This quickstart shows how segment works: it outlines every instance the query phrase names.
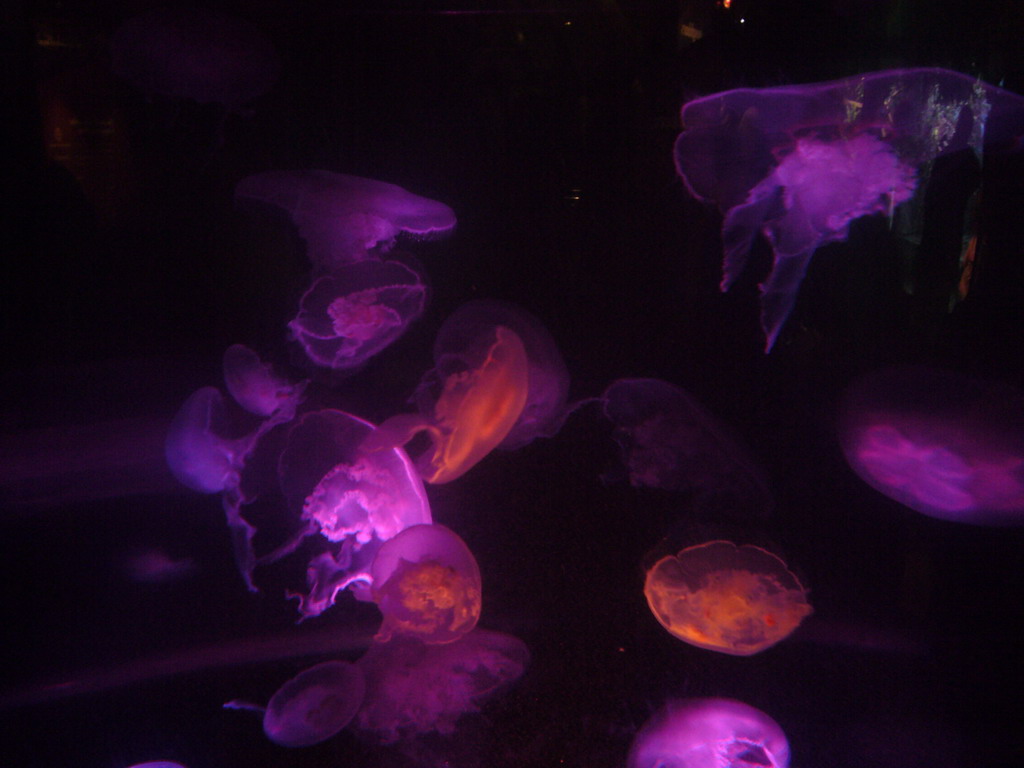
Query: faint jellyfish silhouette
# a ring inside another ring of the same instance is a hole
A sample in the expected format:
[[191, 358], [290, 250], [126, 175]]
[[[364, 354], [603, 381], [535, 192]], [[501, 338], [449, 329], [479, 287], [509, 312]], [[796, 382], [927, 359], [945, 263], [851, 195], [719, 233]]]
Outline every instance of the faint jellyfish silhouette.
[[423, 401], [425, 410], [431, 408], [436, 398], [436, 391], [442, 387], [449, 376], [473, 368], [477, 340], [486, 336], [497, 327], [504, 327], [515, 333], [521, 341], [527, 358], [528, 390], [525, 404], [518, 418], [498, 447], [505, 449], [517, 449], [540, 437], [550, 437], [559, 430], [567, 414], [569, 375], [556, 343], [539, 319], [525, 309], [511, 303], [497, 300], [475, 300], [462, 305], [443, 323], [434, 344], [435, 368], [425, 376], [417, 393], [417, 399]]
[[394, 184], [320, 170], [299, 170], [295, 171], [268, 171], [244, 178], [235, 188], [235, 200], [254, 202], [275, 207], [287, 213], [300, 236], [306, 241], [308, 256], [316, 271], [330, 271], [344, 264], [362, 260], [390, 250], [399, 233], [420, 238], [438, 237], [449, 233], [457, 223], [454, 212], [445, 204], [415, 195]]
[[782, 560], [768, 551], [752, 545], [739, 546], [727, 541], [710, 541], [662, 558], [647, 571], [644, 590], [650, 609], [660, 623], [674, 636], [692, 645], [733, 655], [751, 655], [769, 648], [791, 634], [812, 609], [806, 598], [806, 590]]
[[233, 439], [226, 436], [229, 427], [224, 396], [214, 387], [203, 387], [192, 394], [181, 407], [170, 425], [165, 447], [168, 466], [177, 480], [191, 489], [206, 493], [216, 493], [238, 485], [240, 472], [253, 443], [252, 435]]
[[357, 663], [366, 674], [366, 698], [356, 718], [356, 728], [373, 733], [384, 743], [392, 743], [400, 739], [433, 732], [448, 735], [454, 732], [458, 720], [462, 715], [478, 711], [482, 703], [521, 677], [529, 663], [529, 651], [519, 639], [506, 634], [477, 628], [455, 641], [445, 645], [428, 645], [410, 637], [397, 637], [386, 643], [375, 643]]
[[459, 639], [475, 627], [480, 615], [482, 594], [480, 572], [474, 556], [459, 536], [443, 525], [412, 525], [381, 546], [371, 568], [373, 597], [384, 617], [376, 639], [384, 643], [396, 635], [410, 635], [428, 644], [445, 644]]
[[788, 741], [779, 725], [765, 713], [740, 701], [721, 698], [669, 700], [638, 732], [630, 751], [626, 768], [763, 768], [788, 768], [790, 755]]
[[363, 702], [365, 691], [365, 682], [362, 667], [343, 661], [327, 661], [304, 670], [283, 685], [271, 698], [265, 711], [263, 725], [266, 736], [282, 747], [305, 747], [325, 741], [335, 735], [353, 719]]
[[269, 417], [281, 409], [289, 421], [293, 417], [306, 384], [295, 385], [274, 373], [270, 365], [263, 363], [256, 352], [241, 344], [234, 344], [225, 351], [223, 359], [224, 378], [227, 389], [238, 404], [247, 411], [260, 416]]
[[723, 425], [682, 388], [659, 379], [621, 379], [612, 383], [600, 398], [604, 414], [615, 426], [614, 437], [620, 448], [622, 459], [633, 487], [650, 487], [691, 494], [695, 508], [702, 512], [725, 515], [767, 515], [774, 505], [762, 472]]
[[920, 367], [899, 367], [865, 375], [844, 393], [839, 428], [840, 441], [849, 465], [862, 479], [881, 493], [916, 511], [936, 518], [985, 525], [1024, 525], [1024, 393], [1008, 385], [974, 379], [958, 373]]
[[940, 69], [924, 68], [868, 73], [833, 82], [762, 89], [740, 89], [707, 96], [685, 104], [681, 113], [684, 130], [677, 139], [674, 153], [677, 169], [694, 198], [715, 203], [724, 215], [722, 235], [724, 254], [721, 290], [727, 290], [744, 270], [753, 240], [760, 231], [768, 240], [774, 253], [774, 266], [761, 287], [761, 323], [769, 352], [790, 313], [811, 256], [823, 244], [846, 239], [851, 221], [877, 212], [892, 215], [895, 207], [911, 198], [926, 179], [931, 162], [939, 155], [972, 149], [980, 160], [984, 149], [1015, 149], [1024, 126], [1024, 98], [959, 73]]
[[419, 318], [427, 302], [428, 290], [422, 277], [411, 265], [395, 260], [370, 259], [341, 265], [331, 272], [315, 279], [300, 301], [300, 311], [288, 327], [311, 361], [316, 365], [337, 370], [350, 370], [358, 367], [399, 338], [413, 321]]
[[[399, 414], [383, 422], [365, 443], [364, 450], [373, 451], [407, 443], [420, 432], [426, 432], [433, 446], [415, 460], [423, 479], [430, 483], [445, 483], [457, 479], [505, 440], [518, 422], [528, 401], [530, 370], [525, 344], [515, 331], [502, 325], [485, 325], [475, 329], [472, 335], [455, 337], [462, 349], [446, 351], [436, 358], [437, 367], [424, 379], [439, 386], [421, 385], [415, 395], [421, 414]], [[439, 338], [447, 338], [443, 328]]]
[[289, 430], [286, 446], [278, 460], [280, 483], [289, 515], [301, 526], [288, 541], [257, 562], [270, 563], [292, 552], [304, 538], [317, 534], [322, 546], [307, 567], [308, 593], [289, 593], [299, 601], [299, 608], [304, 617], [317, 616], [333, 604], [338, 593], [349, 588], [359, 600], [371, 600], [369, 589], [372, 582], [370, 567], [383, 545], [408, 527], [431, 523], [430, 507], [420, 477], [403, 450], [396, 448], [367, 453], [359, 447], [374, 428], [372, 424], [340, 410], [323, 410], [304, 414]]

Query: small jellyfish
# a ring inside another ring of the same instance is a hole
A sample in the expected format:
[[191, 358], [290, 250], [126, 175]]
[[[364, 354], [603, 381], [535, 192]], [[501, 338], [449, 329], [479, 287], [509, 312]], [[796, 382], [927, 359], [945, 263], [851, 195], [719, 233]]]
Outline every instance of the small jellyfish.
[[436, 484], [449, 482], [458, 478], [505, 440], [516, 425], [528, 401], [530, 374], [527, 354], [522, 340], [512, 329], [499, 325], [485, 327], [471, 337], [459, 340], [466, 344], [458, 357], [447, 355], [443, 357], [444, 369], [436, 372], [441, 385], [438, 393], [428, 392], [422, 384], [417, 394], [421, 414], [400, 414], [385, 421], [368, 440], [364, 448], [369, 451], [404, 445], [420, 432], [426, 432], [433, 446], [416, 459], [416, 465], [425, 481]]
[[270, 417], [280, 410], [286, 414], [286, 421], [294, 417], [295, 410], [300, 402], [304, 385], [295, 385], [274, 373], [270, 365], [263, 363], [256, 352], [242, 344], [234, 344], [226, 350], [223, 357], [223, 368], [225, 383], [228, 391], [239, 405], [247, 411], [259, 416]]
[[656, 562], [647, 572], [644, 590], [650, 609], [660, 623], [674, 636], [692, 645], [733, 655], [752, 655], [771, 647], [791, 634], [812, 610], [806, 596], [806, 590], [781, 559], [767, 551], [752, 545], [739, 546], [727, 541], [712, 541], [682, 550], [675, 556], [669, 555]]
[[517, 637], [477, 628], [452, 643], [444, 645], [427, 645], [413, 638], [397, 637], [386, 643], [375, 643], [357, 663], [366, 673], [366, 698], [356, 718], [356, 728], [374, 734], [384, 743], [391, 743], [403, 738], [435, 732], [445, 735], [452, 734], [461, 715], [478, 711], [481, 703], [518, 679], [529, 665], [529, 650]]
[[774, 266], [761, 287], [761, 323], [770, 351], [794, 305], [799, 287], [813, 253], [824, 244], [847, 239], [850, 223], [861, 217], [884, 212], [889, 215], [923, 186], [936, 156], [971, 150], [979, 159], [986, 150], [1014, 149], [1024, 125], [1024, 98], [956, 72], [924, 68], [868, 73], [833, 82], [760, 89], [740, 89], [703, 97], [683, 105], [681, 114], [684, 130], [677, 139], [674, 153], [677, 169], [694, 198], [715, 203], [724, 215], [722, 235], [724, 254], [721, 288], [726, 291], [744, 270], [754, 238], [760, 233], [768, 239], [774, 254]]
[[339, 266], [329, 273], [316, 278], [301, 299], [299, 314], [288, 324], [293, 336], [314, 364], [338, 371], [357, 368], [399, 338], [422, 313], [428, 299], [428, 291], [422, 276], [411, 266], [399, 261], [369, 259]]
[[1024, 525], [1024, 393], [1011, 386], [974, 379], [954, 372], [918, 367], [901, 367], [868, 374], [853, 384], [844, 395], [839, 428], [840, 441], [850, 467], [867, 483], [885, 495], [914, 510], [936, 518], [985, 525]]
[[628, 768], [788, 768], [790, 755], [788, 741], [779, 725], [765, 713], [740, 701], [721, 698], [697, 698], [669, 701], [641, 728], [634, 740], [627, 763]]
[[232, 439], [225, 436], [228, 427], [224, 397], [215, 387], [203, 387], [192, 394], [181, 407], [171, 423], [166, 442], [166, 456], [168, 465], [177, 480], [188, 487], [204, 493], [217, 493], [238, 485], [240, 472], [252, 445], [251, 437]]
[[456, 218], [449, 206], [413, 194], [398, 186], [384, 182], [320, 170], [270, 171], [246, 177], [235, 187], [235, 198], [277, 207], [287, 213], [299, 234], [307, 242], [308, 256], [316, 271], [330, 271], [343, 264], [359, 261], [390, 250], [399, 232], [421, 238], [440, 237], [455, 228]]
[[308, 593], [294, 593], [304, 617], [315, 616], [333, 604], [338, 593], [349, 587], [359, 599], [370, 600], [371, 564], [383, 545], [408, 527], [431, 523], [431, 513], [421, 479], [403, 450], [396, 448], [368, 453], [359, 447], [373, 431], [373, 425], [346, 412], [328, 409], [305, 414], [289, 429], [287, 444], [278, 461], [278, 471], [288, 513], [303, 525], [294, 540], [263, 560], [269, 562], [292, 551], [300, 540], [316, 533], [325, 545], [310, 562], [307, 571]]
[[384, 617], [377, 639], [384, 643], [394, 635], [409, 635], [429, 644], [444, 644], [457, 640], [475, 627], [481, 611], [481, 581], [479, 569], [474, 556], [460, 537], [446, 527], [435, 524], [410, 526], [381, 547], [371, 567], [373, 596]]
[[362, 705], [365, 693], [365, 682], [362, 669], [357, 665], [342, 661], [328, 661], [306, 669], [284, 684], [271, 698], [265, 711], [263, 725], [266, 735], [278, 745], [291, 748], [310, 746], [331, 738], [349, 723]]
[[605, 416], [615, 424], [615, 436], [632, 485], [693, 494], [694, 507], [703, 512], [734, 515], [746, 514], [765, 515], [772, 509], [773, 502], [762, 473], [724, 426], [683, 389], [671, 383], [655, 379], [621, 379], [612, 383], [600, 398]]

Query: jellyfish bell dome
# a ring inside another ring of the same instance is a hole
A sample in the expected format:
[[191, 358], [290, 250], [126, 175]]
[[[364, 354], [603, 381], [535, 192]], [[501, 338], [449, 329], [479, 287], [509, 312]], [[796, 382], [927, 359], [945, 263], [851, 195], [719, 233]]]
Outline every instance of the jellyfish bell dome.
[[164, 449], [168, 466], [175, 478], [185, 486], [204, 493], [217, 493], [238, 485], [241, 469], [253, 442], [247, 438], [232, 438], [225, 436], [229, 428], [226, 402], [220, 391], [214, 387], [204, 387], [197, 390], [182, 404], [169, 427]]
[[753, 544], [739, 546], [729, 541], [715, 540], [684, 549], [676, 555], [667, 555], [656, 562], [647, 570], [644, 592], [651, 611], [664, 628], [674, 636], [691, 645], [732, 655], [748, 656], [761, 652], [789, 636], [812, 611], [802, 584], [779, 557]]
[[459, 536], [443, 525], [413, 525], [382, 545], [371, 567], [373, 595], [384, 617], [376, 640], [386, 642], [394, 635], [409, 635], [429, 644], [444, 644], [457, 640], [475, 627], [481, 611], [481, 577], [475, 557]]
[[721, 698], [698, 698], [668, 701], [641, 729], [633, 741], [626, 768], [788, 768], [790, 756], [788, 741], [780, 726], [765, 713], [740, 701]]
[[362, 667], [343, 661], [329, 661], [308, 668], [287, 682], [273, 695], [265, 710], [263, 725], [266, 736], [282, 747], [304, 747], [319, 743], [335, 735], [351, 721], [363, 703], [365, 692], [365, 682]]
[[236, 402], [247, 411], [260, 416], [269, 417], [280, 411], [286, 415], [281, 421], [291, 420], [301, 399], [304, 384], [295, 385], [275, 373], [270, 365], [263, 362], [255, 351], [242, 344], [236, 344], [227, 348], [223, 357], [223, 368], [225, 385]]
[[1024, 392], [1007, 384], [974, 378], [958, 372], [907, 365], [867, 374], [854, 382], [844, 394], [840, 408], [839, 439], [848, 464], [861, 479], [886, 496], [918, 512], [940, 519], [992, 526], [1024, 526]]

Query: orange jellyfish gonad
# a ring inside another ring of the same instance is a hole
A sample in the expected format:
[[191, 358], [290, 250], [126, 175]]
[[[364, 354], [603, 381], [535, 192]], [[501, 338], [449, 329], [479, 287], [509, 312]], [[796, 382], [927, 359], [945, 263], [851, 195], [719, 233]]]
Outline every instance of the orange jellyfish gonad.
[[648, 570], [644, 590], [649, 605], [656, 618], [674, 636], [692, 645], [733, 655], [752, 655], [774, 645], [789, 635], [812, 610], [806, 598], [806, 590], [782, 560], [770, 552], [752, 545], [739, 546], [727, 541], [711, 541], [662, 558]]

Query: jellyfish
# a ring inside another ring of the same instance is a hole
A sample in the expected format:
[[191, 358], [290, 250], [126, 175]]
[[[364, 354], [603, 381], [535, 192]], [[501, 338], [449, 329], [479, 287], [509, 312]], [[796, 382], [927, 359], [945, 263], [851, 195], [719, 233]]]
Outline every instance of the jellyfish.
[[939, 519], [994, 526], [1024, 524], [1024, 393], [1008, 385], [976, 379], [950, 371], [909, 366], [870, 373], [854, 383], [844, 394], [839, 427], [840, 440], [848, 464], [861, 479], [886, 496], [914, 510]]
[[233, 439], [226, 436], [228, 418], [224, 397], [215, 387], [203, 387], [192, 394], [180, 408], [169, 428], [166, 443], [167, 464], [177, 480], [191, 489], [206, 493], [216, 493], [237, 486], [241, 469], [253, 443], [252, 436], [247, 436]]
[[408, 635], [430, 644], [445, 644], [459, 639], [475, 627], [481, 611], [481, 582], [479, 569], [474, 556], [459, 536], [444, 526], [423, 524], [409, 527], [381, 546], [371, 567], [373, 597], [384, 617], [376, 640], [384, 643], [396, 635]]
[[235, 200], [251, 201], [276, 207], [287, 213], [299, 234], [307, 242], [308, 256], [317, 271], [330, 271], [341, 265], [365, 259], [390, 249], [399, 233], [420, 238], [440, 237], [450, 232], [457, 222], [453, 211], [442, 203], [415, 195], [394, 184], [320, 170], [268, 171], [244, 178], [235, 188]]
[[622, 379], [611, 383], [600, 399], [604, 414], [615, 426], [614, 436], [621, 450], [622, 459], [633, 486], [690, 493], [698, 510], [709, 513], [736, 515], [744, 514], [765, 515], [772, 509], [773, 501], [761, 471], [725, 427], [679, 386], [657, 379]]
[[[421, 414], [397, 414], [380, 425], [364, 446], [364, 450], [373, 451], [407, 443], [420, 432], [427, 432], [433, 447], [416, 458], [417, 467], [426, 482], [437, 484], [449, 482], [458, 478], [505, 440], [518, 422], [528, 401], [530, 375], [527, 353], [519, 334], [504, 325], [482, 327], [468, 337], [457, 339], [462, 346], [458, 354], [445, 354], [439, 359], [437, 368], [427, 375], [416, 396]], [[436, 382], [440, 387], [431, 387], [428, 382]]]
[[263, 725], [266, 736], [282, 747], [305, 747], [325, 741], [335, 735], [351, 721], [362, 704], [365, 692], [365, 683], [362, 667], [343, 661], [327, 661], [305, 669], [275, 692], [265, 710]]
[[650, 609], [660, 623], [674, 636], [694, 646], [733, 655], [752, 655], [771, 647], [791, 634], [812, 610], [806, 596], [807, 591], [782, 560], [770, 552], [752, 545], [739, 546], [727, 541], [712, 541], [682, 550], [675, 556], [669, 555], [657, 561], [647, 572], [644, 591]]
[[398, 448], [368, 453], [359, 447], [374, 428], [370, 423], [342, 411], [328, 409], [304, 414], [288, 431], [286, 445], [277, 462], [286, 511], [298, 527], [290, 539], [257, 562], [270, 563], [292, 552], [303, 539], [314, 535], [321, 545], [307, 566], [307, 592], [293, 592], [289, 595], [297, 600], [303, 617], [317, 616], [333, 604], [339, 593], [349, 588], [359, 600], [370, 600], [371, 567], [382, 545], [409, 527], [431, 523], [430, 509], [422, 483], [409, 458]]
[[295, 385], [274, 373], [271, 366], [262, 362], [257, 353], [244, 345], [234, 344], [225, 351], [223, 359], [224, 378], [227, 389], [236, 402], [247, 411], [259, 416], [268, 417], [283, 409], [282, 420], [289, 420], [294, 417], [295, 410], [300, 402], [304, 384]]
[[628, 768], [788, 768], [790, 755], [788, 741], [779, 725], [765, 713], [743, 702], [722, 698], [696, 698], [668, 701], [640, 730], [634, 740], [627, 763]]
[[412, 322], [420, 317], [427, 301], [428, 291], [422, 276], [411, 266], [400, 261], [371, 259], [340, 265], [329, 273], [316, 278], [301, 299], [299, 314], [288, 324], [293, 336], [314, 364], [338, 371], [357, 368], [400, 337]]
[[386, 643], [375, 643], [357, 663], [364, 670], [366, 678], [366, 697], [354, 723], [359, 730], [374, 734], [384, 743], [392, 743], [400, 739], [433, 732], [448, 735], [454, 732], [457, 722], [462, 715], [478, 711], [480, 704], [521, 677], [529, 663], [529, 651], [519, 639], [510, 635], [476, 628], [451, 644], [430, 646], [410, 637], [397, 637]]
[[932, 68], [872, 72], [832, 82], [763, 89], [740, 89], [703, 97], [685, 104], [681, 113], [684, 129], [677, 139], [674, 152], [677, 170], [694, 198], [716, 204], [723, 214], [723, 291], [730, 288], [745, 268], [752, 243], [759, 232], [767, 238], [774, 255], [773, 267], [761, 287], [761, 323], [770, 352], [791, 310], [812, 254], [825, 243], [846, 240], [851, 222], [865, 216], [892, 212], [922, 187], [930, 166], [937, 156], [970, 149], [980, 159], [984, 150], [1015, 150], [1024, 127], [1024, 98], [956, 72]]

